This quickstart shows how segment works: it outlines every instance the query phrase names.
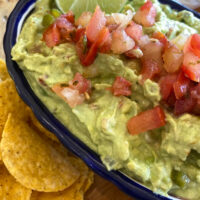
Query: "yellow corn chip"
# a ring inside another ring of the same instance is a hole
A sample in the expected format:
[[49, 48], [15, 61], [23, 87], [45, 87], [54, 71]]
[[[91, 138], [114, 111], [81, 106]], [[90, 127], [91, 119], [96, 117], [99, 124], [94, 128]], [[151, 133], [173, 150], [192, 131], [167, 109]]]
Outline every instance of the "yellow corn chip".
[[94, 180], [94, 175], [92, 171], [90, 170], [89, 169], [82, 160], [72, 157], [70, 158], [71, 162], [76, 169], [80, 172], [80, 175], [79, 180], [78, 178], [76, 185], [77, 183], [77, 189], [82, 190], [84, 192], [86, 192], [89, 188], [93, 182]]
[[31, 111], [29, 111], [31, 120], [31, 122], [36, 129], [38, 129], [38, 131], [44, 134], [49, 138], [54, 141], [59, 142], [58, 138], [52, 133], [42, 126], [33, 113], [30, 108], [27, 108]]
[[69, 188], [61, 192], [51, 193], [45, 193], [37, 192], [33, 192], [30, 200], [81, 200], [85, 199], [83, 197], [84, 195], [82, 191], [77, 191], [75, 186], [74, 185]]
[[0, 199], [3, 200], [30, 200], [32, 190], [26, 188], [16, 181], [9, 173], [3, 164], [1, 164], [0, 167]]
[[13, 113], [13, 115], [16, 115], [20, 117], [26, 118], [26, 108], [25, 110], [26, 105], [25, 104], [21, 99], [16, 91], [16, 89], [14, 83], [11, 79], [8, 79], [0, 83], [0, 138], [6, 121], [9, 113]]
[[84, 194], [93, 182], [93, 172], [89, 170], [87, 166], [84, 163], [84, 162], [77, 158], [71, 157], [70, 156], [70, 160], [74, 167], [78, 169], [80, 172], [80, 176], [78, 180], [70, 187], [61, 192], [51, 192], [47, 193], [41, 192], [33, 192], [31, 198], [31, 200], [83, 200]]
[[8, 74], [5, 62], [1, 59], [0, 60], [0, 81], [3, 81], [9, 78], [10, 78], [9, 74]]
[[55, 148], [50, 141], [43, 138], [33, 129], [26, 123], [16, 116], [11, 114], [9, 116], [4, 129], [0, 146], [2, 154], [2, 159], [8, 170], [16, 179], [20, 183], [24, 186], [31, 189], [38, 191], [50, 192], [54, 192], [61, 191], [69, 187], [78, 179], [80, 174], [70, 163], [69, 158], [67, 154], [62, 153], [63, 150], [58, 150], [59, 146]]

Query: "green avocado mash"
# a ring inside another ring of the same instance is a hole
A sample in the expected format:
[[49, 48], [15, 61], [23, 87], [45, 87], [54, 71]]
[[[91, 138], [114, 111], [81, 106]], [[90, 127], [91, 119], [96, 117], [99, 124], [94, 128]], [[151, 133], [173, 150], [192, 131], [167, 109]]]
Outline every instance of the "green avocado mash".
[[[200, 118], [189, 114], [183, 115], [177, 118], [166, 111], [167, 120], [167, 124], [162, 128], [137, 135], [130, 135], [127, 130], [126, 125], [127, 121], [132, 117], [145, 110], [150, 109], [159, 104], [161, 98], [158, 84], [150, 80], [146, 80], [142, 87], [139, 83], [141, 77], [137, 74], [141, 64], [136, 61], [126, 59], [122, 56], [109, 54], [99, 54], [94, 63], [88, 68], [83, 67], [79, 61], [74, 45], [69, 43], [61, 44], [52, 48], [48, 48], [45, 43], [41, 40], [44, 29], [42, 24], [45, 13], [50, 10], [50, 0], [38, 0], [34, 13], [28, 18], [24, 26], [16, 44], [12, 50], [13, 59], [19, 64], [34, 92], [53, 114], [59, 120], [76, 136], [93, 150], [98, 153], [108, 170], [119, 170], [142, 183], [150, 188], [155, 192], [165, 195], [171, 194], [180, 196], [189, 199], [200, 199]], [[186, 11], [178, 12], [171, 10], [168, 6], [162, 5], [156, 0], [153, 0], [156, 6], [157, 12], [156, 23], [151, 27], [143, 29], [146, 34], [151, 34], [156, 31], [160, 31], [166, 34], [170, 40], [182, 34], [190, 35], [192, 33], [200, 33], [200, 22], [190, 13]], [[93, 92], [90, 99], [72, 109], [68, 104], [49, 89], [55, 84], [72, 80], [76, 72], [79, 72], [92, 81]], [[113, 96], [106, 88], [111, 86], [116, 76], [121, 76], [132, 83], [132, 96], [129, 98], [123, 96], [119, 97]], [[129, 3], [136, 10], [146, 1], [144, 0], [135, 0]], [[92, 71], [98, 71], [94, 77]], [[45, 80], [45, 84], [41, 84], [40, 80]]]

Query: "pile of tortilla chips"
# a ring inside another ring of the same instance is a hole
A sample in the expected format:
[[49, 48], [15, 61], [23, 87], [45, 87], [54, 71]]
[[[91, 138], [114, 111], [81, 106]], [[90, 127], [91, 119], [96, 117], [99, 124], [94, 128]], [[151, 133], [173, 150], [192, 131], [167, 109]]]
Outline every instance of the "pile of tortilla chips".
[[71, 155], [59, 142], [55, 135], [43, 128], [34, 116], [30, 109], [27, 107], [17, 94], [14, 83], [9, 76], [4, 62], [0, 60], [0, 199], [7, 200], [84, 200], [84, 194], [93, 182], [93, 174], [81, 160]]

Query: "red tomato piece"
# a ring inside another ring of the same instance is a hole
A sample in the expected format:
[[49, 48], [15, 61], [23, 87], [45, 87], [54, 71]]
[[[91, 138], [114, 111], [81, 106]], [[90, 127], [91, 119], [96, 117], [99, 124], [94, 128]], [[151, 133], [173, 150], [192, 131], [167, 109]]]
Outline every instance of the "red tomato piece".
[[55, 22], [58, 28], [63, 29], [61, 28], [68, 30], [74, 29], [75, 28], [71, 22], [67, 20], [68, 19], [64, 16], [66, 15], [62, 15], [58, 18], [57, 18]]
[[105, 27], [106, 23], [106, 19], [104, 13], [105, 12], [102, 12], [99, 6], [97, 6], [93, 15], [87, 27], [86, 28], [86, 33], [87, 37], [90, 42], [95, 42], [98, 38], [98, 36], [103, 27]]
[[79, 28], [76, 30], [75, 39], [74, 37], [74, 42], [78, 42], [80, 40], [83, 35], [85, 35], [85, 33], [86, 29], [84, 28]]
[[168, 40], [166, 36], [161, 32], [156, 32], [154, 33], [153, 33], [152, 37], [159, 40], [164, 46], [165, 48], [167, 46], [168, 42]]
[[69, 82], [69, 86], [70, 88], [78, 90], [80, 94], [82, 94], [86, 92], [90, 93], [91, 91], [91, 84], [90, 80], [88, 80], [81, 75], [80, 73], [76, 73], [74, 77], [74, 79]]
[[187, 41], [185, 45], [184, 46], [184, 53], [188, 52], [192, 52], [193, 53], [197, 56], [200, 57], [200, 35], [198, 34], [194, 34], [190, 36]]
[[136, 13], [134, 16], [134, 20], [139, 24], [143, 25], [145, 27], [150, 27], [154, 25], [157, 12], [155, 7], [152, 2], [148, 0]]
[[59, 44], [61, 40], [61, 38], [59, 30], [56, 24], [52, 24], [43, 34], [43, 41], [45, 41], [46, 45], [49, 47], [53, 47]]
[[196, 82], [200, 82], [200, 46], [200, 35], [198, 34], [192, 34], [194, 35], [190, 36], [186, 43], [184, 47], [184, 51], [183, 70], [188, 77], [192, 80]]
[[190, 80], [186, 77], [185, 76], [183, 71], [181, 70], [178, 76], [176, 81], [173, 85], [174, 93], [176, 97], [176, 99], [180, 99], [187, 94], [188, 90], [189, 90]]
[[166, 72], [170, 73], [174, 73], [178, 71], [180, 68], [183, 62], [183, 54], [181, 50], [180, 50], [174, 45], [168, 42], [168, 44], [166, 46], [162, 57], [163, 57], [164, 64], [163, 66], [166, 71]]
[[165, 125], [166, 124], [165, 119], [165, 115], [163, 109], [159, 106], [158, 106], [154, 108], [140, 113], [136, 116], [132, 117], [127, 123], [128, 132], [132, 135], [138, 134], [151, 130], [159, 128]]
[[198, 83], [198, 84], [190, 88], [190, 93], [192, 98], [197, 99], [199, 102], [200, 100], [200, 83]]
[[149, 79], [153, 79], [155, 75], [157, 75], [161, 72], [163, 64], [162, 56], [163, 48], [163, 44], [160, 42], [159, 41], [153, 42], [149, 40], [144, 38], [144, 42], [142, 42], [141, 48], [143, 52], [142, 63], [142, 71], [141, 71], [143, 78], [143, 80]]
[[97, 55], [98, 49], [99, 48], [103, 45], [109, 36], [110, 35], [109, 31], [107, 27], [104, 27], [99, 33], [98, 38], [92, 45], [89, 50], [87, 54], [83, 60], [81, 61], [83, 62], [81, 62], [83, 66], [87, 66], [91, 65], [94, 61]]
[[168, 74], [168, 75], [161, 77], [160, 81], [159, 82], [160, 90], [162, 98], [162, 99], [166, 101], [170, 95], [173, 91], [173, 86], [175, 82], [177, 79], [177, 75], [173, 74], [172, 75]]
[[175, 96], [174, 92], [171, 92], [166, 101], [166, 103], [169, 107], [174, 108], [174, 106], [177, 100]]
[[67, 19], [70, 23], [74, 24], [75, 22], [75, 17], [72, 11], [70, 11], [66, 14], [60, 16], [62, 16]]
[[126, 96], [130, 96], [132, 93], [131, 88], [131, 84], [132, 86], [131, 82], [122, 77], [116, 77], [116, 78], [112, 86], [111, 92], [112, 90], [113, 95], [118, 96], [122, 96], [120, 95]]
[[184, 54], [184, 57], [182, 69], [184, 71], [185, 75], [189, 77], [192, 81], [199, 82], [200, 82], [200, 58], [193, 53], [192, 52], [188, 52]]
[[142, 37], [143, 33], [143, 31], [142, 26], [137, 24], [133, 22], [131, 22], [126, 28], [125, 30], [128, 36], [135, 40], [136, 41], [137, 41]]
[[160, 68], [157, 62], [152, 59], [147, 60], [143, 59], [142, 62], [142, 68], [141, 72], [142, 76], [142, 82], [143, 82], [148, 79], [152, 79], [161, 72]]
[[174, 108], [174, 114], [178, 116], [179, 115], [184, 114], [182, 113], [187, 113], [191, 112], [196, 104], [196, 100], [190, 97], [182, 99], [176, 101]]
[[110, 53], [111, 50], [112, 38], [110, 33], [109, 35], [102, 46], [100, 47], [99, 52], [104, 53]]

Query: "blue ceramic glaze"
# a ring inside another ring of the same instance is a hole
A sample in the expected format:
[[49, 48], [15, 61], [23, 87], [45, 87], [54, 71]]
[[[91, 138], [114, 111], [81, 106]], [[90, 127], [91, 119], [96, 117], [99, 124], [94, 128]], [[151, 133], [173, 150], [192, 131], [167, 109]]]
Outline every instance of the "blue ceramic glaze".
[[[19, 0], [15, 8], [9, 17], [7, 24], [6, 31], [4, 38], [4, 51], [5, 51], [7, 67], [10, 74], [16, 85], [17, 90], [19, 94], [26, 104], [30, 106], [38, 120], [50, 131], [54, 133], [65, 146], [71, 151], [79, 157], [94, 171], [101, 176], [108, 180], [112, 182], [118, 187], [129, 195], [135, 198], [145, 200], [165, 200], [176, 199], [169, 196], [169, 198], [158, 195], [154, 193], [150, 190], [123, 174], [119, 171], [108, 171], [102, 163], [98, 155], [91, 150], [83, 143], [77, 138], [53, 116], [43, 104], [36, 96], [31, 89], [25, 77], [16, 62], [12, 61], [11, 52], [12, 47], [16, 42], [17, 35], [21, 28], [22, 23], [31, 12], [34, 8], [35, 0]], [[200, 18], [200, 14], [172, 0], [160, 0], [161, 3], [170, 5], [174, 9], [179, 10], [188, 10], [194, 13], [196, 17]]]

